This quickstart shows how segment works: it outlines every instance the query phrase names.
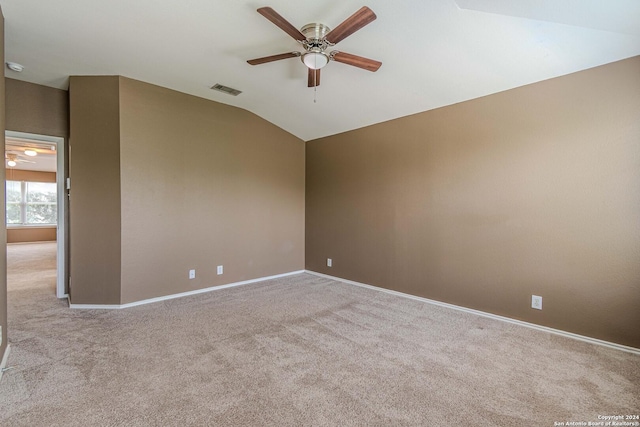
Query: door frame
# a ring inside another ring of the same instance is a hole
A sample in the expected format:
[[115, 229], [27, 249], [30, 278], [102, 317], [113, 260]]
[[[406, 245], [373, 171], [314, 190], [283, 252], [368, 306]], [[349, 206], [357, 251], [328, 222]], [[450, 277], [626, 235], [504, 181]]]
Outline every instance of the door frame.
[[68, 294], [65, 288], [66, 278], [67, 274], [66, 269], [66, 248], [67, 246], [65, 229], [65, 213], [66, 183], [64, 165], [65, 158], [64, 157], [64, 138], [60, 137], [5, 130], [5, 137], [22, 138], [29, 139], [56, 145], [56, 158], [57, 162], [56, 167], [57, 199], [57, 246], [56, 257], [57, 267], [56, 294], [57, 298], [67, 298]]

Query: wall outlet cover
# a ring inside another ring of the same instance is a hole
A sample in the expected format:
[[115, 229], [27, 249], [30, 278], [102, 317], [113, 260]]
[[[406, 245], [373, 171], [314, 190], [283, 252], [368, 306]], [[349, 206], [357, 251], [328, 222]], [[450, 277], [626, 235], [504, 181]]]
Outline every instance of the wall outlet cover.
[[533, 295], [532, 294], [531, 307], [535, 309], [542, 310], [542, 298], [541, 296]]
[[222, 275], [223, 273], [223, 266], [221, 265], [219, 266], [217, 266], [217, 275]]
[[190, 271], [189, 269], [189, 279], [195, 279], [196, 275], [196, 273], [195, 269], [191, 269]]
[[327, 265], [328, 267], [332, 267], [332, 260], [331, 258], [327, 258]]

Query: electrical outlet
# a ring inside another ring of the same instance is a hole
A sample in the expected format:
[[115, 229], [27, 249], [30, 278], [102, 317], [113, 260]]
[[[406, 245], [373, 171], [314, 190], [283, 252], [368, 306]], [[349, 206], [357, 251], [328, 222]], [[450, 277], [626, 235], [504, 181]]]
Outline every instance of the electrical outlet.
[[327, 258], [327, 265], [328, 267], [332, 267], [332, 260], [331, 258]]
[[542, 297], [540, 296], [532, 295], [531, 306], [531, 307], [535, 309], [542, 310]]
[[220, 265], [218, 266], [217, 267], [217, 275], [222, 275], [223, 273], [223, 267], [224, 266]]
[[196, 271], [195, 269], [191, 269], [190, 271], [189, 269], [189, 279], [195, 279], [196, 275]]
[[3, 341], [2, 331], [2, 327], [0, 324], [0, 346], [2, 345]]

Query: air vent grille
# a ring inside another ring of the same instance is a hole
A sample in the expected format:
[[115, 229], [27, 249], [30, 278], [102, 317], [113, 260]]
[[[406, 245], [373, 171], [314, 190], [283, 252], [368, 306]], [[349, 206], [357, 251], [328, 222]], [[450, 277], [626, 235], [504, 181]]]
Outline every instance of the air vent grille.
[[242, 91], [216, 83], [215, 85], [210, 88], [230, 95], [235, 96], [239, 95]]

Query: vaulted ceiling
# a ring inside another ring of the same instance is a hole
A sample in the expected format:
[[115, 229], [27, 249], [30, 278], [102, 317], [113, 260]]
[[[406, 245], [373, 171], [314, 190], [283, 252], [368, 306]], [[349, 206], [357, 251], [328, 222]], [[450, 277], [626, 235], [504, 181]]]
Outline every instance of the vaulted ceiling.
[[[22, 64], [25, 68], [21, 74], [6, 69], [6, 77], [67, 89], [69, 75], [121, 75], [249, 110], [302, 139], [309, 140], [424, 111], [597, 66], [640, 54], [640, 0], [406, 0], [399, 2], [384, 0], [297, 0], [273, 0], [263, 3], [253, 1], [175, 0], [0, 0], [5, 18], [6, 60]], [[342, 41], [334, 49], [382, 61], [382, 67], [375, 73], [332, 61], [322, 71], [321, 85], [316, 90], [307, 87], [307, 70], [298, 57], [251, 67], [248, 59], [303, 49], [288, 35], [255, 11], [259, 7], [270, 6], [297, 28], [316, 21], [333, 28], [365, 4], [377, 14], [376, 20]], [[209, 89], [217, 82], [243, 91], [237, 98]]]

